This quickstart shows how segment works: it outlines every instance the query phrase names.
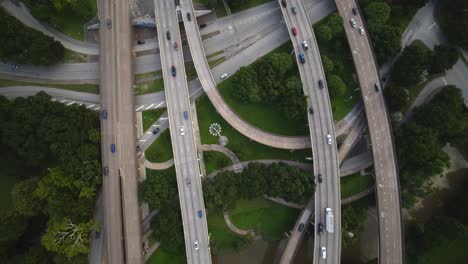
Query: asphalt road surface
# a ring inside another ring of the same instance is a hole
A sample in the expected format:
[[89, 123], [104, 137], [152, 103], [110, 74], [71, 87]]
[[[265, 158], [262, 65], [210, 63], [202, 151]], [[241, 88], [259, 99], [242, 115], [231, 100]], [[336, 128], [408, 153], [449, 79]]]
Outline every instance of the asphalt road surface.
[[[343, 18], [346, 33], [355, 64], [359, 80], [367, 118], [372, 146], [372, 152], [375, 170], [375, 175], [377, 190], [377, 202], [379, 213], [379, 263], [403, 263], [403, 258], [400, 199], [397, 167], [391, 129], [388, 114], [383, 96], [381, 90], [381, 83], [378, 75], [376, 62], [375, 62], [362, 17], [359, 15], [353, 15], [352, 8], [357, 6], [354, 1], [342, 0], [335, 0], [340, 14]], [[350, 24], [351, 17], [355, 19], [357, 27], [352, 28]], [[357, 29], [363, 25], [365, 32], [362, 36]], [[376, 91], [374, 85], [378, 85], [380, 91]]]
[[131, 59], [131, 30], [128, 4], [124, 1], [113, 2], [108, 0], [100, 0], [98, 6], [100, 21], [109, 21], [109, 25], [102, 23], [100, 30], [101, 43], [100, 48], [100, 60], [106, 62], [101, 64], [101, 111], [107, 111], [107, 119], [101, 119], [102, 147], [102, 160], [103, 166], [109, 169], [107, 176], [103, 176], [104, 208], [106, 255], [107, 263], [133, 263], [137, 264], [142, 262], [141, 236], [137, 192], [136, 155], [135, 144], [133, 75]]
[[[314, 263], [340, 263], [341, 247], [341, 222], [340, 217], [341, 207], [339, 166], [334, 124], [329, 96], [319, 51], [305, 8], [301, 0], [289, 0], [287, 7], [282, 7], [283, 15], [293, 44], [305, 95], [307, 96], [308, 106], [313, 108], [313, 114], [308, 111], [308, 118], [310, 130], [310, 137], [312, 144], [314, 171], [315, 175], [322, 174], [323, 183], [317, 183], [315, 195], [315, 205], [311, 200], [301, 216], [289, 239], [285, 250], [281, 259], [281, 263], [292, 263], [297, 249], [302, 239], [298, 225], [303, 222], [307, 226], [308, 220], [303, 218], [308, 215], [307, 210], [311, 211], [315, 208], [315, 223], [325, 223], [325, 208], [331, 208], [334, 215], [334, 233], [324, 232], [322, 236], [317, 235], [314, 241]], [[322, 259], [320, 251], [322, 247], [326, 247], [327, 255], [326, 259]], [[298, 57], [303, 55], [304, 57], [303, 63]], [[297, 10], [295, 15], [292, 10], [293, 6]], [[306, 41], [308, 49], [302, 42]], [[319, 85], [321, 80], [323, 88]], [[294, 28], [297, 33], [292, 33]], [[281, 1], [277, 2], [281, 5]]]
[[[180, 202], [186, 249], [187, 263], [194, 263], [207, 264], [211, 263], [208, 232], [199, 168], [191, 117], [189, 95], [182, 52], [180, 48], [181, 40], [176, 13], [176, 8], [173, 0], [154, 0], [155, 14], [161, 58], [162, 71], [165, 89], [170, 131], [174, 155], [179, 197]], [[179, 49], [174, 48], [174, 43], [178, 43]], [[175, 67], [175, 73], [171, 72], [171, 67]]]

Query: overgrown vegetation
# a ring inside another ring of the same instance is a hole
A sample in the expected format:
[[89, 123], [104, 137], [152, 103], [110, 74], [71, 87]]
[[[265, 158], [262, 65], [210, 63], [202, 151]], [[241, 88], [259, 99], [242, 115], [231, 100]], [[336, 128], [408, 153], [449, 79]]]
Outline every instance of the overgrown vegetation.
[[415, 110], [414, 120], [404, 125], [396, 131], [396, 136], [395, 136], [400, 173], [400, 181], [402, 189], [402, 202], [404, 207], [409, 208], [415, 203], [417, 197], [424, 197], [432, 191], [432, 187], [429, 180], [431, 176], [441, 173], [449, 164], [449, 156], [440, 148], [448, 142], [455, 145], [468, 141], [468, 115], [464, 112], [463, 97], [460, 89], [453, 86], [446, 86], [428, 103], [420, 107]]
[[96, 0], [22, 0], [28, 7], [35, 18], [48, 23], [52, 26], [73, 37], [79, 39], [83, 39], [84, 31], [84, 24], [95, 16], [96, 16], [97, 6]]
[[362, 10], [367, 21], [366, 22], [372, 41], [373, 46], [379, 65], [381, 65], [395, 57], [401, 51], [401, 38], [403, 33], [414, 14], [425, 2], [425, 0], [402, 0], [388, 1], [378, 0], [374, 1], [368, 0], [360, 0], [359, 2]]
[[448, 1], [438, 1], [436, 9], [437, 19], [438, 23], [441, 27], [447, 37], [452, 44], [459, 46], [464, 49], [468, 49], [468, 14], [466, 11], [468, 8], [468, 2], [465, 0], [452, 0]]
[[12, 101], [0, 96], [0, 110], [1, 160], [8, 154], [9, 166], [17, 181], [11, 193], [13, 205], [13, 209], [2, 213], [0, 219], [2, 228], [1, 233], [0, 254], [5, 262], [16, 260], [21, 262], [12, 263], [86, 263], [89, 249], [89, 234], [95, 227], [92, 216], [101, 182], [99, 116], [83, 106], [66, 106], [57, 102], [52, 102], [50, 96], [42, 92], [27, 98], [18, 98]]
[[314, 25], [314, 30], [316, 34], [322, 62], [326, 76], [327, 84], [329, 90], [332, 110], [333, 110], [333, 118], [337, 121], [342, 119], [358, 101], [360, 95], [356, 88], [358, 87], [357, 83], [353, 76], [356, 74], [354, 63], [351, 55], [343, 25], [343, 21], [340, 15], [336, 11], [318, 23]]
[[342, 247], [345, 248], [349, 247], [359, 240], [360, 235], [365, 225], [367, 220], [367, 216], [366, 212], [367, 208], [367, 204], [353, 203], [352, 204], [344, 205], [342, 209], [341, 214], [342, 222], [341, 220], [342, 236]]
[[30, 63], [36, 65], [51, 65], [64, 60], [64, 48], [61, 43], [37, 31], [25, 26], [13, 17], [8, 14], [0, 7], [0, 38], [3, 42], [0, 46], [0, 60], [5, 62], [8, 61], [13, 61], [19, 64], [26, 64]]
[[203, 183], [204, 196], [206, 208], [211, 211], [221, 212], [233, 208], [234, 204], [237, 199], [251, 199], [256, 198], [265, 194], [271, 197], [280, 197], [288, 201], [299, 203], [304, 203], [314, 191], [315, 187], [314, 179], [312, 175], [294, 167], [281, 163], [274, 163], [270, 165], [266, 165], [258, 163], [250, 163], [242, 173], [236, 174], [230, 171], [223, 172], [214, 178], [204, 180]]

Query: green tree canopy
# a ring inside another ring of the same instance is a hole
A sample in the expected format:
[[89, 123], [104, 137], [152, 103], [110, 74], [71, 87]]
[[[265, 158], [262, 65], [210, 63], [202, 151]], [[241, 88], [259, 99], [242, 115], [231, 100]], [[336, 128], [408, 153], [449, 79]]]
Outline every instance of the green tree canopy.
[[440, 10], [440, 16], [438, 17], [438, 21], [445, 34], [446, 34], [450, 42], [465, 49], [468, 49], [468, 14], [466, 11], [468, 7], [468, 1], [464, 0], [452, 0], [448, 1], [441, 1], [438, 3], [438, 7]]
[[330, 28], [331, 31], [333, 36], [336, 36], [344, 31], [343, 20], [339, 13], [335, 12], [328, 17], [326, 21], [326, 25]]
[[325, 73], [327, 74], [331, 74], [333, 72], [334, 68], [334, 62], [329, 58], [325, 55], [322, 55], [321, 58]]
[[161, 208], [164, 205], [174, 200], [177, 195], [177, 187], [176, 176], [173, 170], [157, 171], [147, 170], [147, 177], [145, 181], [140, 184], [139, 191], [139, 197], [141, 201], [147, 202], [150, 208], [153, 209]]
[[154, 217], [151, 222], [151, 227], [154, 233], [156, 238], [161, 242], [161, 247], [167, 251], [172, 253], [181, 254], [185, 253], [184, 246], [184, 239], [182, 222], [181, 217], [180, 207], [178, 206], [166, 206], [161, 209], [159, 214]]
[[362, 206], [357, 205], [353, 204], [350, 204], [343, 207], [341, 214], [342, 222], [341, 220], [342, 236], [342, 247], [347, 248], [353, 245], [358, 240], [363, 229], [366, 223], [367, 219], [366, 209]]
[[434, 47], [434, 54], [432, 60], [430, 71], [430, 72], [434, 74], [437, 73], [445, 72], [444, 71], [452, 68], [455, 64], [459, 58], [459, 54], [458, 49], [452, 46], [438, 45]]
[[418, 83], [422, 80], [422, 75], [425, 70], [427, 70], [430, 65], [432, 56], [432, 52], [423, 44], [419, 42], [413, 42], [411, 45], [405, 48], [401, 56], [395, 64], [393, 68], [393, 72], [392, 74], [394, 81], [398, 84], [407, 86], [408, 85], [414, 85]]
[[368, 24], [368, 29], [370, 33], [377, 59], [378, 63], [381, 65], [388, 61], [394, 57], [400, 52], [401, 48], [401, 39], [402, 33], [400, 28], [394, 26], [378, 24], [370, 20]]
[[286, 83], [286, 88], [282, 93], [284, 100], [280, 100], [279, 105], [282, 112], [287, 116], [292, 119], [306, 121], [305, 116], [306, 118], [307, 104], [306, 99], [303, 94], [302, 83], [300, 79], [294, 76], [288, 79]]
[[233, 82], [234, 90], [233, 94], [234, 98], [242, 102], [248, 102], [257, 103], [261, 101], [260, 92], [259, 79], [258, 81], [257, 73], [253, 67], [241, 67], [237, 73], [233, 75]]
[[341, 79], [339, 76], [332, 74], [331, 74], [327, 76], [327, 82], [330, 94], [335, 97], [336, 96], [343, 96], [346, 90], [346, 85]]
[[405, 88], [398, 86], [387, 86], [385, 90], [385, 95], [386, 101], [390, 110], [390, 111], [395, 112], [401, 111], [408, 103], [409, 102], [409, 98], [407, 90]]
[[386, 23], [390, 16], [391, 8], [389, 5], [384, 2], [372, 2], [366, 6], [365, 9], [365, 14], [369, 21], [372, 21], [381, 25]]
[[328, 25], [322, 24], [320, 25], [319, 25], [314, 29], [317, 36], [317, 39], [320, 41], [326, 42], [331, 40], [333, 35], [333, 33], [331, 29]]
[[34, 192], [37, 187], [37, 179], [33, 179], [29, 179], [21, 181], [16, 183], [12, 191], [12, 198], [15, 210], [18, 213], [25, 216], [33, 216], [39, 214], [43, 206], [42, 202], [39, 198], [34, 195]]

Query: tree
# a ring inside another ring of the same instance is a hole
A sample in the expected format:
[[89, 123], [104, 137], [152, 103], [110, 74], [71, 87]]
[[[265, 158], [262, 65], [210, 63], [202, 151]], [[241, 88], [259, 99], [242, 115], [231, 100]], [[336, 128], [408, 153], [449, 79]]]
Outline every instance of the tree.
[[387, 102], [389, 108], [391, 112], [398, 112], [402, 110], [407, 104], [409, 100], [408, 91], [402, 87], [398, 86], [388, 86], [385, 90], [385, 98]]
[[242, 102], [257, 103], [261, 101], [260, 94], [260, 88], [257, 73], [253, 67], [241, 67], [238, 72], [235, 73], [233, 77], [233, 87], [234, 85], [233, 94], [234, 98]]
[[464, 111], [464, 99], [461, 90], [454, 86], [449, 85], [442, 88], [440, 92], [436, 94], [430, 102], [414, 110], [414, 119], [417, 124], [431, 129], [437, 133], [442, 143], [449, 142], [456, 144], [466, 142], [468, 138], [468, 115]]
[[49, 264], [50, 262], [51, 257], [52, 257], [50, 253], [45, 250], [42, 246], [38, 245], [30, 248], [23, 254], [21, 255], [17, 255], [8, 262], [10, 264]]
[[341, 224], [342, 230], [342, 247], [345, 248], [351, 246], [358, 240], [367, 220], [366, 209], [358, 205], [350, 204], [343, 207], [341, 214], [342, 220]]
[[283, 100], [281, 100], [279, 105], [282, 112], [286, 116], [292, 119], [297, 120], [306, 121], [305, 116], [307, 109], [307, 104], [306, 99], [303, 94], [302, 83], [299, 78], [294, 76], [288, 79], [286, 83], [286, 88], [282, 94]]
[[457, 49], [452, 46], [438, 45], [434, 47], [434, 54], [432, 60], [430, 71], [433, 74], [444, 72], [445, 70], [450, 69], [454, 66], [457, 61], [459, 57], [459, 53]]
[[465, 0], [453, 0], [449, 1], [440, 1], [438, 4], [438, 9], [440, 9], [440, 16], [438, 16], [438, 20], [439, 24], [443, 30], [450, 42], [465, 49], [468, 49], [468, 14], [466, 11], [468, 7], [468, 2]]
[[332, 33], [333, 36], [336, 36], [344, 31], [343, 23], [343, 19], [342, 18], [337, 12], [333, 13], [327, 18], [326, 24], [330, 29]]
[[255, 66], [257, 75], [263, 77], [259, 79], [261, 88], [260, 93], [260, 98], [264, 101], [270, 103], [274, 102], [278, 97], [281, 91], [282, 85], [282, 81], [288, 71], [292, 69], [293, 65], [293, 61], [291, 57], [288, 53], [276, 53], [272, 55], [264, 57], [257, 62]]
[[338, 75], [331, 74], [327, 76], [327, 82], [328, 86], [331, 96], [336, 97], [344, 95], [347, 89], [345, 84]]
[[384, 2], [371, 2], [370, 4], [365, 7], [365, 14], [369, 21], [373, 21], [374, 22], [382, 25], [386, 23], [390, 16], [391, 8], [389, 5]]
[[157, 239], [161, 243], [161, 247], [170, 253], [183, 254], [184, 250], [184, 239], [180, 208], [179, 206], [170, 207], [166, 206], [160, 210], [160, 213], [151, 220], [151, 227]]
[[82, 254], [87, 254], [89, 251], [89, 232], [94, 228], [95, 224], [93, 221], [75, 224], [68, 218], [64, 218], [59, 220], [55, 219], [49, 220], [48, 227], [46, 233], [42, 236], [41, 243], [47, 250], [61, 254], [67, 257], [73, 257]]
[[326, 42], [330, 41], [332, 39], [333, 33], [329, 26], [328, 26], [324, 24], [321, 24], [316, 27], [315, 28], [314, 30], [317, 36], [317, 38], [319, 41]]
[[42, 33], [29, 28], [25, 26], [8, 14], [2, 9], [0, 9], [0, 37], [3, 41], [0, 47], [0, 60], [5, 61], [9, 61], [11, 60], [21, 64], [30, 63], [37, 65], [51, 65], [63, 60], [64, 56], [64, 47], [58, 42]]
[[161, 208], [163, 206], [174, 200], [177, 195], [177, 186], [176, 177], [173, 170], [169, 171], [162, 171], [158, 172], [148, 171], [147, 178], [144, 182], [140, 184], [139, 191], [139, 197], [141, 201], [147, 202], [150, 208], [153, 209]]
[[5, 243], [11, 241], [15, 241], [22, 235], [25, 230], [27, 226], [27, 219], [17, 213], [13, 211], [5, 211], [0, 213], [0, 244]]
[[386, 25], [379, 24], [369, 20], [368, 27], [376, 55], [378, 63], [381, 65], [388, 61], [394, 57], [400, 52], [401, 48], [401, 41], [402, 31], [398, 27]]
[[327, 57], [326, 55], [322, 55], [321, 58], [325, 73], [326, 74], [330, 74], [332, 73], [334, 68], [334, 64], [332, 60]]
[[422, 80], [422, 75], [425, 70], [427, 70], [430, 64], [432, 53], [425, 45], [419, 42], [413, 42], [411, 45], [405, 48], [401, 56], [395, 64], [392, 75], [393, 75], [393, 78], [397, 84], [408, 86], [409, 85], [414, 85], [418, 83]]
[[37, 198], [34, 194], [35, 189], [37, 188], [37, 179], [28, 179], [23, 181], [16, 183], [12, 191], [12, 198], [15, 210], [18, 213], [25, 216], [33, 216], [38, 214], [41, 210], [43, 206], [43, 202]]

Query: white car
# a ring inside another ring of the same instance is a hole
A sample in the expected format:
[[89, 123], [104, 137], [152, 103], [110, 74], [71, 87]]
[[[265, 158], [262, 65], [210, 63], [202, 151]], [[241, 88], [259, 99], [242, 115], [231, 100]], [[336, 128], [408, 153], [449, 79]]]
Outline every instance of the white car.
[[323, 259], [326, 259], [326, 247], [322, 247], [321, 250], [321, 255]]
[[327, 142], [330, 146], [332, 143], [331, 135], [327, 135]]
[[366, 34], [365, 33], [364, 29], [361, 25], [361, 27], [359, 27], [359, 33], [362, 35]]
[[221, 75], [221, 79], [223, 79], [227, 78], [228, 74], [226, 73], [225, 73]]
[[356, 23], [355, 19], [351, 18], [350, 21], [350, 23], [353, 28], [356, 27]]
[[180, 132], [182, 136], [185, 134], [184, 129], [184, 127], [182, 126], [180, 126]]
[[195, 250], [199, 250], [198, 244], [198, 240], [195, 240], [194, 242], [194, 246]]
[[308, 45], [306, 40], [305, 39], [302, 43], [304, 50], [308, 50]]

